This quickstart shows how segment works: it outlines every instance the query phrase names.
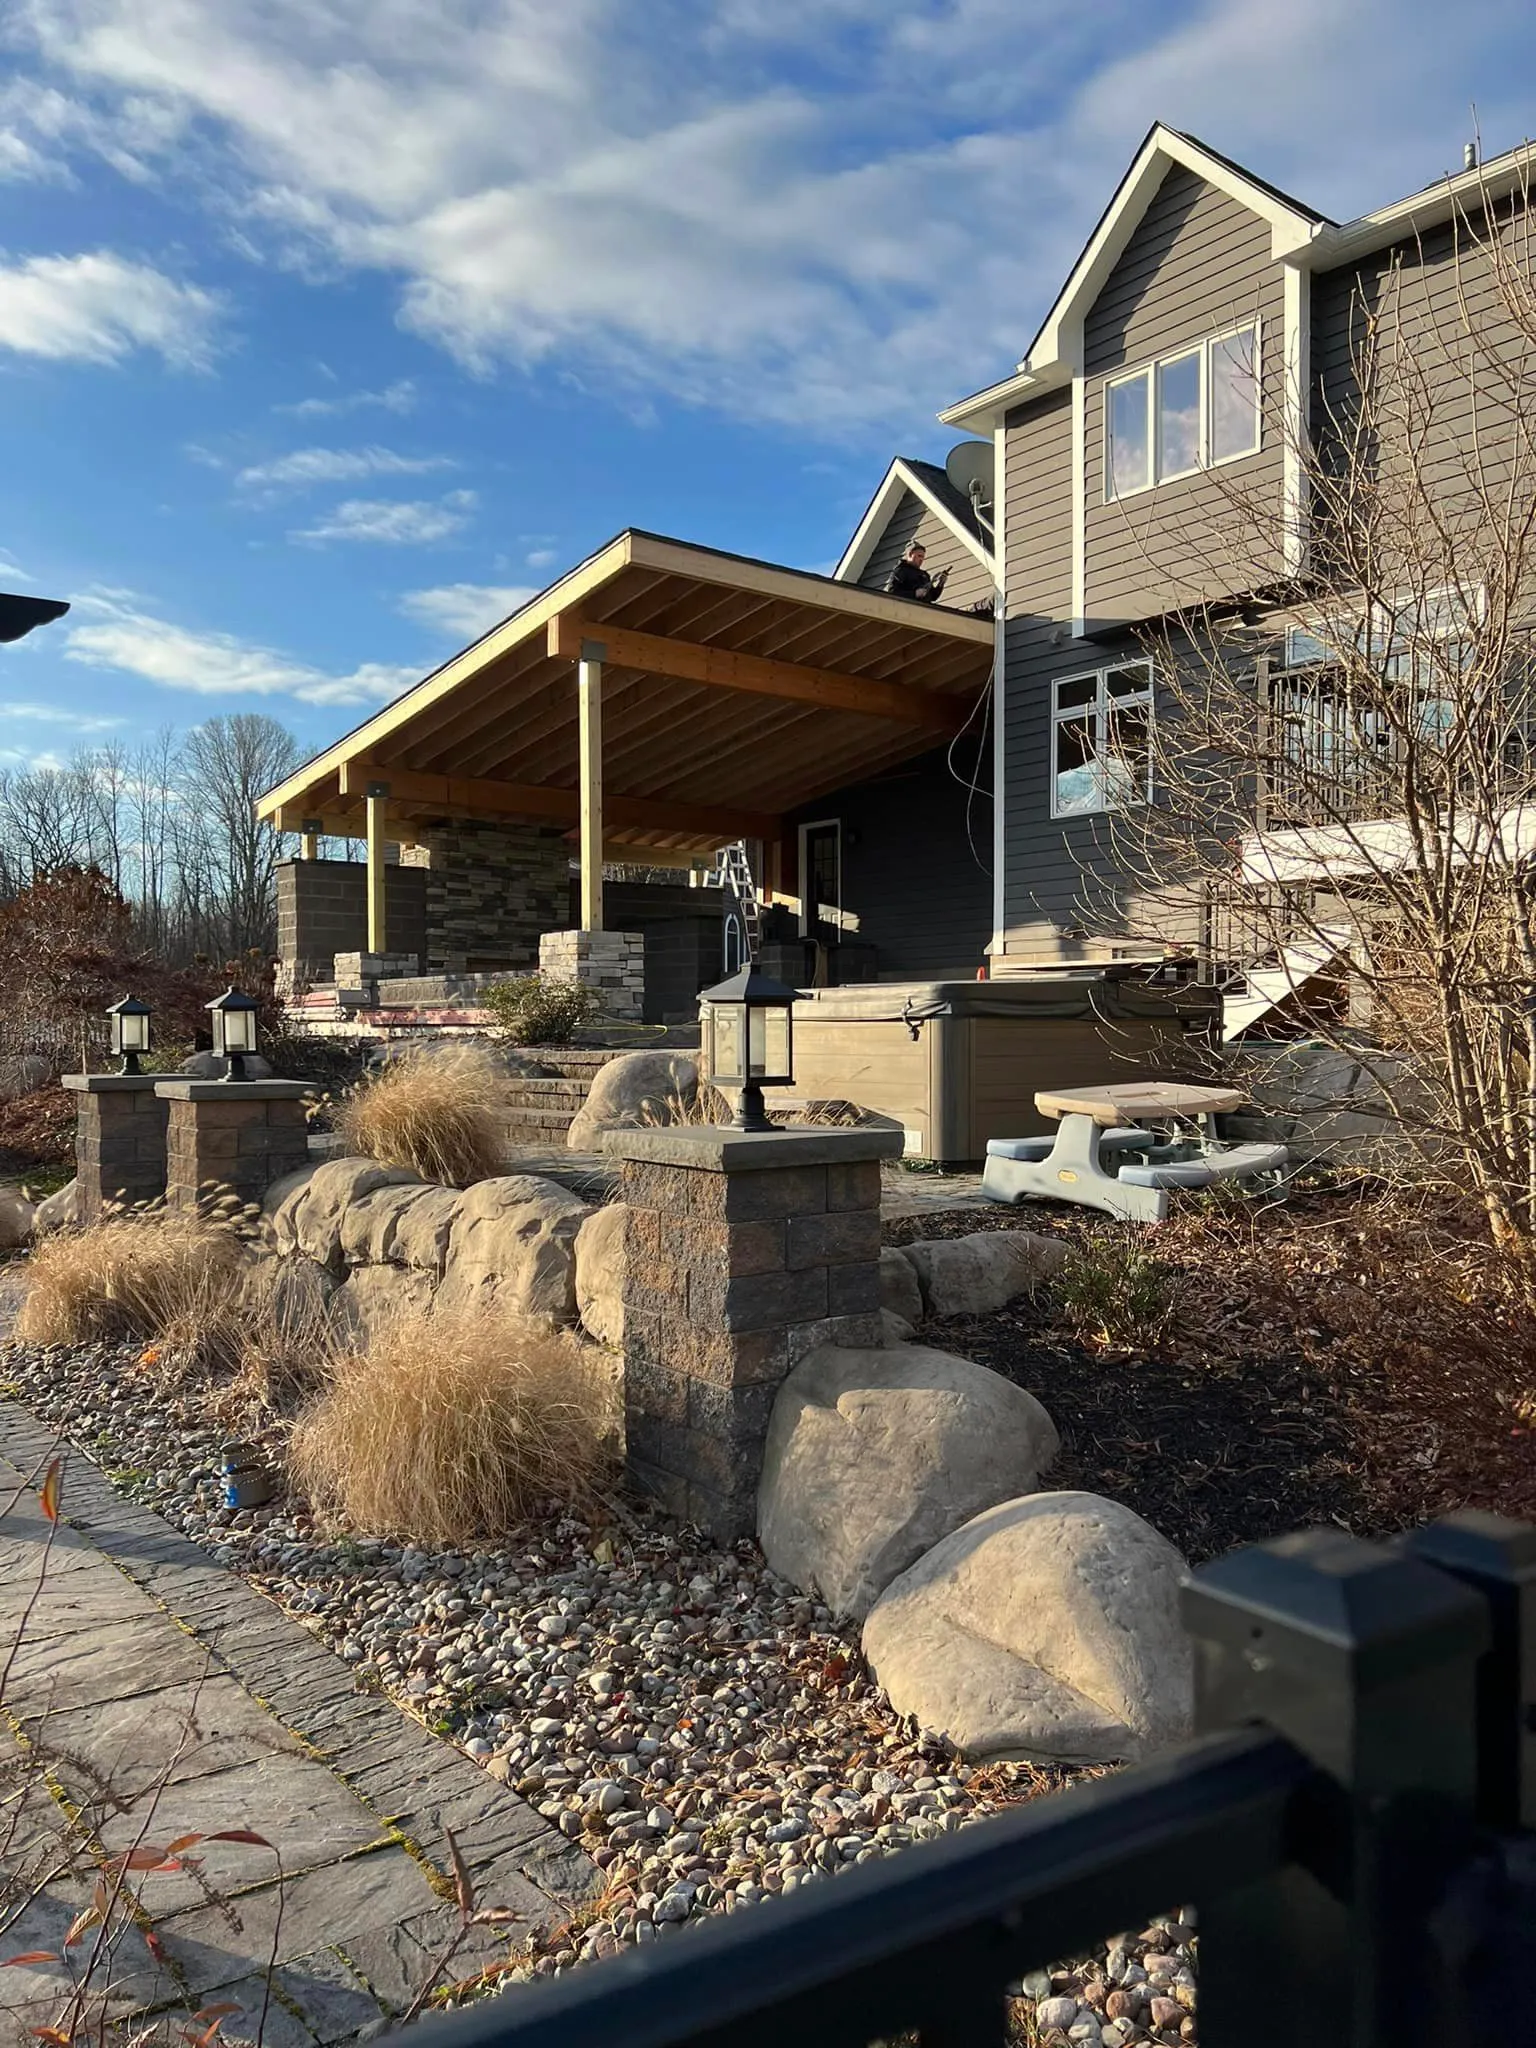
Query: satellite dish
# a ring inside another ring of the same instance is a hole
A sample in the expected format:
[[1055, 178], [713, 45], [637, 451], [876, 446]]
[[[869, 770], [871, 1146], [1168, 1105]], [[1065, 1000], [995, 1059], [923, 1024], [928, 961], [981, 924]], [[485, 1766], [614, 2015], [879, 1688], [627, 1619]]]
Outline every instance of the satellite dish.
[[952, 486], [971, 501], [989, 505], [994, 499], [995, 453], [993, 443], [977, 440], [959, 442], [950, 452], [945, 463], [946, 474]]

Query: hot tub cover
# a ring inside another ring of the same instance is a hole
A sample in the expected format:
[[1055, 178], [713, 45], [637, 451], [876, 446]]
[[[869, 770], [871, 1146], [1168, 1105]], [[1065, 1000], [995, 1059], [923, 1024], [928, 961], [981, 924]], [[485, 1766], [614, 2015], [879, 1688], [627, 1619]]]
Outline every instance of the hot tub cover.
[[1031, 1019], [1178, 1020], [1191, 1029], [1220, 1019], [1220, 1001], [1215, 989], [1191, 982], [1173, 983], [1134, 963], [1045, 971], [1005, 979], [898, 983], [871, 983], [801, 991], [799, 1014], [808, 1020], [915, 1023], [944, 1016]]

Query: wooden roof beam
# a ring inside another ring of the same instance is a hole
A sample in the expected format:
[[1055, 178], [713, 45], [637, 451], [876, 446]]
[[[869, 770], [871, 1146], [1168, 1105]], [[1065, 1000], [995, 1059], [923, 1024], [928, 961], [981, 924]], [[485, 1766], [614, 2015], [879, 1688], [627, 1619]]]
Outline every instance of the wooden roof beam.
[[[342, 795], [362, 794], [369, 782], [387, 783], [392, 801], [418, 809], [440, 809], [445, 815], [534, 817], [569, 824], [579, 819], [579, 793], [576, 788], [505, 782], [480, 777], [453, 777], [394, 768], [383, 764], [353, 761], [342, 764], [340, 776]], [[660, 799], [607, 795], [603, 804], [606, 821], [614, 827], [648, 829], [666, 833], [718, 834], [721, 845], [742, 838], [768, 838], [777, 835], [781, 821], [773, 814]]]
[[550, 656], [579, 661], [584, 642], [598, 642], [609, 667], [626, 668], [704, 685], [794, 700], [827, 709], [864, 713], [949, 734], [960, 730], [971, 707], [957, 699], [892, 683], [655, 635], [568, 613], [558, 613], [548, 624], [548, 649]]

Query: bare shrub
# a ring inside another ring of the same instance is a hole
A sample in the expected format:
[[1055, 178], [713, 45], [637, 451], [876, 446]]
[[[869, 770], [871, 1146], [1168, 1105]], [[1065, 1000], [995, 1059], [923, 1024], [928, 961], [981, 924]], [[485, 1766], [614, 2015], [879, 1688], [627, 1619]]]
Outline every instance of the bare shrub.
[[513, 1046], [556, 1046], [569, 1044], [577, 1029], [602, 1017], [603, 1001], [596, 989], [571, 979], [541, 971], [508, 981], [490, 984], [481, 991], [480, 1000], [495, 1020], [498, 1033]]
[[119, 1215], [83, 1230], [55, 1233], [41, 1242], [30, 1263], [28, 1291], [17, 1319], [17, 1334], [25, 1343], [64, 1344], [158, 1338], [182, 1345], [227, 1322], [231, 1304], [242, 1288], [247, 1257], [237, 1236], [219, 1219], [199, 1214], [152, 1213]]
[[1174, 1267], [1147, 1250], [1136, 1228], [1125, 1226], [1094, 1231], [1071, 1250], [1051, 1290], [1063, 1318], [1080, 1335], [1106, 1346], [1148, 1346], [1160, 1341], [1172, 1310]]
[[502, 1136], [496, 1113], [506, 1100], [506, 1075], [494, 1055], [481, 1046], [469, 1044], [409, 1052], [360, 1085], [345, 1102], [336, 1123], [346, 1151], [415, 1172], [423, 1179], [459, 1187], [495, 1175], [502, 1165]]
[[291, 1443], [292, 1469], [319, 1510], [360, 1531], [412, 1541], [450, 1543], [508, 1530], [545, 1498], [578, 1499], [591, 1485], [598, 1469], [601, 1396], [592, 1366], [577, 1338], [483, 1308], [458, 1312], [402, 1311], [376, 1325], [365, 1351], [337, 1358], [332, 1383], [300, 1418]]

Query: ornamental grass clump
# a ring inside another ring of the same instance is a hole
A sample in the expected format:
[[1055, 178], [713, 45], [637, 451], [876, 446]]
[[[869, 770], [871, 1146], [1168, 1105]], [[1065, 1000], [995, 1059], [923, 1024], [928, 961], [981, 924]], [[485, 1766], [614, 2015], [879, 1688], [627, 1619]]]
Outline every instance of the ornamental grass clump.
[[574, 1336], [482, 1308], [451, 1312], [401, 1311], [377, 1323], [364, 1347], [335, 1359], [331, 1383], [301, 1416], [291, 1441], [291, 1469], [320, 1514], [360, 1533], [418, 1543], [452, 1544], [505, 1533], [550, 1499], [575, 1502], [589, 1494], [601, 1467], [599, 1388], [583, 1347]]
[[1154, 1347], [1163, 1337], [1173, 1308], [1175, 1268], [1146, 1249], [1135, 1226], [1096, 1230], [1070, 1251], [1051, 1288], [1054, 1301], [1065, 1322], [1080, 1336], [1109, 1349]]
[[243, 1291], [249, 1258], [237, 1234], [222, 1217], [153, 1211], [118, 1215], [85, 1229], [52, 1234], [39, 1245], [28, 1266], [28, 1290], [17, 1319], [16, 1334], [25, 1343], [68, 1345], [139, 1338], [158, 1340], [177, 1351], [217, 1349], [231, 1322], [231, 1307]]
[[481, 1045], [465, 1044], [409, 1051], [360, 1084], [346, 1100], [336, 1122], [346, 1152], [410, 1170], [424, 1180], [460, 1187], [496, 1175], [502, 1168], [503, 1136], [498, 1114], [506, 1102], [507, 1077], [496, 1056]]

